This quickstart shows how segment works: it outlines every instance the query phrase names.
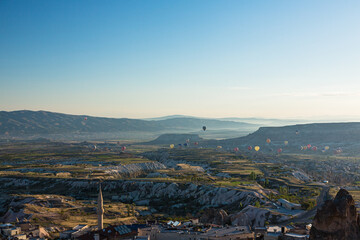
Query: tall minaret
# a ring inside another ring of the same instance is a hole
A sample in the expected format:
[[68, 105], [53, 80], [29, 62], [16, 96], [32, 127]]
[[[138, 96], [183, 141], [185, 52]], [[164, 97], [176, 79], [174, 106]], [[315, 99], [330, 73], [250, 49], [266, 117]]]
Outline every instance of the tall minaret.
[[99, 183], [99, 191], [97, 204], [98, 204], [97, 210], [98, 218], [98, 230], [104, 229], [103, 228], [103, 217], [104, 211], [103, 204], [103, 200], [101, 188], [101, 183]]

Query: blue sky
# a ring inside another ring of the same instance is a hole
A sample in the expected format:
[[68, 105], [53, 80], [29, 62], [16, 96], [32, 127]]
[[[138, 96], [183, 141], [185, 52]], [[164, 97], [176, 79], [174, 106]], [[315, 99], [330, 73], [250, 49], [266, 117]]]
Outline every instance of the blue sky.
[[343, 118], [360, 116], [360, 1], [309, 1], [204, 1], [94, 1], [0, 0], [0, 110], [46, 110], [64, 113], [136, 118], [180, 114], [208, 117], [245, 117], [306, 118], [329, 117]]

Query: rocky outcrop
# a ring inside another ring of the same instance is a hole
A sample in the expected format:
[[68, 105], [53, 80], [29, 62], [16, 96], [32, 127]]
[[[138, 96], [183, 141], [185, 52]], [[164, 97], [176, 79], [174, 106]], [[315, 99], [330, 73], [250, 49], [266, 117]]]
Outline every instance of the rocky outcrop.
[[20, 209], [19, 211], [15, 212], [14, 210], [10, 209], [5, 213], [5, 215], [0, 218], [0, 221], [3, 222], [16, 222], [18, 220], [22, 221], [23, 220], [29, 219], [31, 216], [31, 214], [28, 214], [24, 213], [24, 209]]
[[247, 226], [256, 227], [261, 226], [261, 227], [265, 226], [265, 222], [268, 222], [274, 224], [283, 221], [287, 220], [289, 217], [275, 213], [267, 209], [257, 208], [253, 206], [250, 205], [246, 207], [241, 211], [237, 213], [230, 215], [232, 225], [243, 226]]
[[204, 210], [204, 212], [200, 215], [199, 219], [201, 223], [209, 223], [213, 224], [220, 225], [230, 224], [230, 219], [227, 213], [222, 209], [209, 208], [209, 209]]
[[167, 168], [166, 167], [166, 166], [161, 163], [154, 161], [155, 162], [151, 162], [137, 163], [124, 165], [112, 166], [100, 168], [96, 169], [104, 171], [109, 174], [117, 176], [137, 176], [143, 173], [148, 172], [154, 171]]
[[360, 239], [360, 225], [359, 216], [356, 209], [354, 200], [347, 190], [341, 188], [333, 200], [327, 200], [324, 204], [317, 212], [312, 224], [312, 227], [310, 233], [310, 239], [329, 240], [339, 240], [356, 239]]

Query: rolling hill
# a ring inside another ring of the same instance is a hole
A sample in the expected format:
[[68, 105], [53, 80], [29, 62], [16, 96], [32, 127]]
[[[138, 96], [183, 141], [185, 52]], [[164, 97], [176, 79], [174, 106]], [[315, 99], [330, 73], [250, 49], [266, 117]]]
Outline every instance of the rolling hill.
[[158, 145], [168, 145], [172, 143], [181, 144], [185, 143], [187, 139], [191, 141], [191, 143], [198, 142], [204, 140], [203, 138], [199, 137], [199, 135], [195, 134], [163, 134], [154, 140], [147, 142], [141, 144]]
[[153, 137], [162, 133], [178, 133], [201, 132], [202, 125], [206, 125], [209, 129], [218, 131], [223, 130], [245, 131], [250, 132], [257, 129], [257, 125], [240, 122], [229, 121], [209, 119], [202, 119], [183, 117], [173, 118], [161, 120], [145, 120], [122, 118], [112, 118], [96, 117], [81, 115], [73, 115], [43, 111], [30, 111], [25, 110], [21, 111], [14, 111], [10, 112], [0, 111], [0, 137], [15, 136], [20, 137], [36, 135], [37, 136], [56, 135], [67, 136], [71, 139], [71, 134], [82, 135], [89, 137], [96, 135], [105, 138], [113, 138], [115, 133], [126, 133], [124, 137], [132, 139], [133, 136], [141, 136], [143, 134], [147, 137]]
[[[245, 150], [249, 146], [260, 146], [261, 151], [272, 151], [281, 148], [286, 152], [295, 152], [299, 151], [301, 147], [310, 144], [317, 147], [319, 151], [326, 146], [329, 146], [333, 150], [340, 147], [349, 153], [360, 153], [360, 122], [355, 122], [351, 123], [323, 123], [303, 124], [279, 127], [262, 127], [253, 133], [246, 136], [236, 138], [221, 140], [209, 140], [202, 143], [208, 146], [215, 146], [220, 145], [227, 148], [240, 147]], [[267, 139], [271, 139], [270, 143], [265, 142]], [[288, 145], [285, 145], [284, 141], [288, 141]]]

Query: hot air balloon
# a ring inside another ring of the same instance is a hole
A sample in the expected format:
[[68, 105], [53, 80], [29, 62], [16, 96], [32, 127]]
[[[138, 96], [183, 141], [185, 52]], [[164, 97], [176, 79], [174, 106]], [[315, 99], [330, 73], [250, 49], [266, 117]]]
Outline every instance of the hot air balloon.
[[124, 147], [123, 145], [121, 148], [122, 151], [125, 151], [126, 149], [125, 145]]
[[206, 126], [204, 126], [202, 128], [204, 132], [206, 130]]
[[239, 151], [239, 149], [240, 148], [236, 147], [234, 149], [235, 152]]
[[260, 147], [259, 146], [255, 146], [254, 149], [255, 151], [259, 151], [260, 149]]
[[279, 153], [283, 152], [282, 151], [282, 148], [280, 148], [276, 151]]
[[190, 141], [190, 139], [188, 139], [187, 138], [186, 143], [189, 143]]
[[222, 146], [217, 146], [217, 149], [222, 149]]
[[196, 146], [200, 143], [197, 142], [195, 142], [194, 145]]
[[182, 144], [186, 147], [189, 145], [186, 143]]
[[308, 150], [306, 149], [309, 147], [305, 146], [303, 148], [304, 150]]
[[84, 117], [85, 122], [87, 119], [87, 117]]
[[182, 145], [182, 144], [178, 144], [178, 145], [181, 149]]
[[301, 146], [301, 150], [304, 150], [304, 148], [305, 147]]
[[297, 129], [295, 133], [296, 133], [297, 136], [300, 132], [298, 130]]
[[311, 148], [311, 144], [308, 144], [307, 147], [309, 150]]
[[317, 147], [315, 146], [313, 146], [312, 149], [313, 151], [317, 151]]
[[288, 141], [284, 141], [284, 144], [285, 146], [288, 145]]
[[335, 154], [339, 154], [343, 152], [341, 148], [337, 148], [334, 152]]
[[252, 150], [252, 146], [248, 146], [248, 150]]
[[329, 150], [331, 148], [329, 146], [325, 146], [324, 148], [325, 150]]
[[268, 144], [272, 141], [268, 138], [267, 137], [266, 141]]
[[174, 148], [174, 144], [170, 144], [170, 148], [173, 149]]

